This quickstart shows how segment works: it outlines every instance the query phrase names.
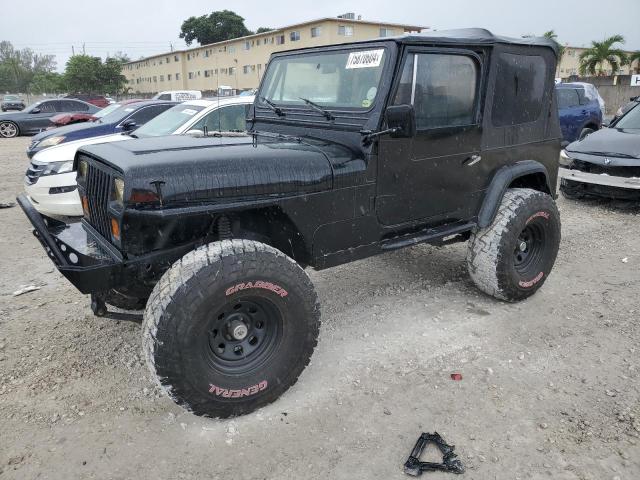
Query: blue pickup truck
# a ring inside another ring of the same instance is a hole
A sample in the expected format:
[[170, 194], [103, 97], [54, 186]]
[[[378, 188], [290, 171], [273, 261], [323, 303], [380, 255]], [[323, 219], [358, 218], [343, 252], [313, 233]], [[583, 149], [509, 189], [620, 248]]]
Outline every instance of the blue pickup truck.
[[595, 86], [585, 83], [577, 83], [561, 83], [556, 85], [557, 101], [560, 124], [564, 142], [569, 143], [583, 138], [587, 135], [601, 128], [603, 120], [604, 110], [604, 102], [600, 96]]

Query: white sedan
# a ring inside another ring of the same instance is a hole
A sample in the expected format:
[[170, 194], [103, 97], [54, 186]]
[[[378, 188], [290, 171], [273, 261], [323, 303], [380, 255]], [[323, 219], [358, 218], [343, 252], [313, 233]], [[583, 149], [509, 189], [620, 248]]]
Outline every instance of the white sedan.
[[213, 134], [217, 131], [245, 131], [248, 111], [254, 100], [254, 96], [240, 96], [209, 100], [192, 100], [177, 105], [164, 112], [130, 134], [115, 134], [73, 141], [45, 149], [34, 155], [25, 177], [25, 191], [33, 205], [40, 213], [50, 216], [82, 216], [83, 212], [76, 185], [76, 173], [73, 169], [73, 160], [78, 149], [84, 146], [93, 144], [120, 141], [157, 136], [185, 134], [201, 137]]

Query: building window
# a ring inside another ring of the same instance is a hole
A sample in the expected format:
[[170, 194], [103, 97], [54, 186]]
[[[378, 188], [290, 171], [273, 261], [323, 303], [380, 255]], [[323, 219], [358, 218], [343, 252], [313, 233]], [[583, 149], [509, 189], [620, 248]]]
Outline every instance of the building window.
[[245, 41], [244, 44], [244, 48], [242, 49], [246, 50], [249, 50], [250, 48], [250, 43], [249, 41]]
[[294, 31], [290, 32], [290, 39], [292, 42], [301, 40], [300, 39], [300, 32], [298, 31]]
[[206, 77], [210, 77], [211, 75], [211, 71], [209, 70], [205, 70], [204, 72], [204, 76]]
[[164, 82], [164, 75], [160, 75], [160, 82]]
[[312, 27], [311, 30], [311, 37], [314, 38], [319, 37], [321, 34], [321, 27]]
[[194, 73], [193, 72], [189, 72], [188, 74], [188, 78], [191, 79], [195, 78], [194, 77]]
[[235, 46], [231, 45], [232, 46], [229, 46], [227, 51], [229, 52], [227, 53], [234, 53], [235, 51]]
[[180, 80], [180, 74], [178, 73], [176, 73], [176, 80]]
[[170, 63], [170, 57], [166, 57], [165, 61], [167, 64]]
[[248, 65], [244, 65], [243, 68], [243, 74], [248, 74], [250, 69], [250, 66]]
[[153, 82], [157, 82], [157, 76], [153, 76]]
[[392, 29], [382, 27], [381, 29], [380, 27], [379, 36], [382, 37], [390, 37], [395, 35], [395, 31]]
[[168, 74], [167, 77], [167, 81], [171, 81], [172, 79], [172, 74]]
[[256, 42], [256, 46], [260, 46], [261, 42], [261, 39], [257, 39]]
[[276, 36], [276, 43], [277, 45], [281, 45], [285, 43], [285, 36], [283, 35], [278, 35], [280, 36]]
[[204, 56], [206, 58], [210, 57], [209, 56], [209, 50], [206, 50]]
[[187, 55], [187, 60], [190, 60], [191, 59], [191, 55], [189, 52]]
[[179, 61], [179, 59], [178, 55], [174, 55], [174, 61], [177, 62]]
[[341, 25], [339, 26], [338, 27], [338, 35], [345, 36], [353, 36], [353, 26], [345, 25]]
[[228, 71], [229, 73], [229, 75], [234, 75], [236, 72], [236, 67], [229, 67]]

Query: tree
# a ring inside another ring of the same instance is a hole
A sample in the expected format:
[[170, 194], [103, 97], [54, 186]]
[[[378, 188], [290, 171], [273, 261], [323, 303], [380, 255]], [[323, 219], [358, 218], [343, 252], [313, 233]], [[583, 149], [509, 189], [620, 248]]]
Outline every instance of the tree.
[[579, 71], [582, 76], [587, 74], [594, 75], [604, 75], [604, 68], [607, 63], [611, 66], [611, 72], [614, 76], [622, 65], [626, 65], [628, 60], [624, 51], [618, 48], [614, 48], [615, 43], [619, 43], [623, 44], [626, 41], [622, 35], [615, 35], [601, 41], [591, 41], [591, 47], [580, 54], [579, 59], [580, 62]]
[[107, 58], [104, 63], [99, 57], [94, 57], [86, 55], [75, 55], [70, 58], [66, 65], [66, 70], [64, 76], [65, 84], [69, 92], [76, 93], [108, 93], [113, 94], [120, 93], [126, 87], [126, 77], [121, 73], [124, 60], [112, 57]]
[[54, 71], [56, 66], [55, 57], [51, 55], [39, 55], [34, 53], [31, 49], [27, 48], [20, 50], [16, 50], [10, 42], [3, 40], [0, 44], [0, 90], [18, 92], [25, 92], [29, 91], [29, 86], [35, 74], [49, 72]]
[[548, 31], [543, 34], [543, 37], [548, 39], [552, 41], [556, 44], [558, 52], [558, 64], [562, 58], [564, 54], [565, 47], [560, 44], [557, 40], [557, 35], [553, 29]]
[[248, 35], [252, 33], [244, 24], [244, 18], [229, 10], [224, 10], [220, 11], [215, 11], [208, 15], [197, 17], [192, 16], [183, 22], [179, 37], [184, 39], [188, 46], [195, 40], [201, 45], [219, 42]]
[[640, 50], [632, 53], [628, 56], [628, 63], [631, 67], [635, 61], [636, 62], [637, 62], [634, 70], [636, 74], [640, 74]]
[[66, 88], [63, 75], [56, 72], [39, 72], [34, 75], [31, 81], [29, 89], [31, 93], [40, 94], [52, 93], [56, 94], [66, 91]]
[[271, 31], [275, 30], [274, 29], [269, 27], [259, 27], [256, 31], [255, 33], [257, 34], [264, 33]]

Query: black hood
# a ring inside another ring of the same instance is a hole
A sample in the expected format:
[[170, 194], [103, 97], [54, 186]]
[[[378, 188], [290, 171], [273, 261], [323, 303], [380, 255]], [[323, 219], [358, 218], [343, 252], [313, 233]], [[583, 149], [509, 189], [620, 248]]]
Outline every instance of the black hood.
[[154, 190], [154, 182], [162, 182], [163, 203], [213, 200], [218, 197], [277, 196], [317, 192], [333, 188], [334, 174], [342, 176], [364, 171], [365, 162], [359, 153], [337, 144], [292, 137], [253, 136], [193, 138], [188, 136], [176, 135], [92, 145], [80, 149], [78, 155], [86, 153], [123, 173], [127, 196], [134, 190]]
[[566, 151], [572, 154], [578, 154], [590, 156], [599, 156], [606, 157], [625, 158], [634, 161], [634, 159], [640, 160], [640, 130], [630, 129], [604, 128], [587, 136], [583, 139], [572, 143], [566, 147]]

